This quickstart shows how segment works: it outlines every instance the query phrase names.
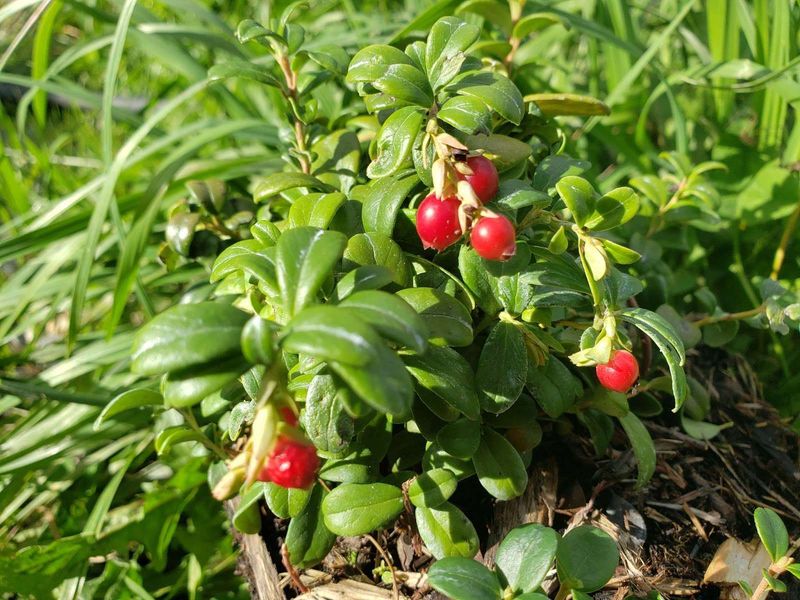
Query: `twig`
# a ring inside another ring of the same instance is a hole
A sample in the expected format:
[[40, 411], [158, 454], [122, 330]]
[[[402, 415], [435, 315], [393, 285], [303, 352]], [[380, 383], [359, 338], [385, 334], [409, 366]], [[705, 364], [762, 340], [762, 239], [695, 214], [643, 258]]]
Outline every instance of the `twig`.
[[303, 173], [310, 173], [311, 167], [307, 157], [306, 134], [304, 125], [299, 117], [298, 110], [299, 105], [298, 101], [297, 78], [296, 73], [293, 72], [287, 54], [280, 54], [277, 58], [277, 62], [284, 76], [288, 92], [287, 97], [293, 113], [295, 141], [301, 169]]
[[683, 509], [689, 517], [692, 524], [702, 539], [707, 542], [709, 539], [707, 534], [700, 521], [692, 508], [685, 501], [682, 504]]
[[189, 427], [201, 436], [200, 442], [207, 448], [216, 454], [220, 458], [226, 462], [230, 457], [223, 448], [218, 445], [208, 438], [199, 426], [190, 408], [181, 411]]
[[716, 323], [748, 319], [763, 313], [767, 309], [763, 304], [755, 308], [744, 311], [733, 313], [728, 313], [716, 316], [710, 316], [694, 321], [693, 324], [698, 327], [701, 327]]
[[646, 504], [650, 506], [655, 506], [660, 508], [664, 508], [677, 511], [684, 511], [688, 513], [694, 514], [695, 518], [701, 518], [713, 525], [718, 526], [724, 521], [720, 516], [697, 509], [691, 507], [684, 503], [683, 505], [653, 501], [647, 501]]
[[309, 589], [302, 581], [297, 571], [292, 564], [289, 557], [287, 545], [284, 543], [281, 547], [280, 553], [283, 565], [291, 579], [293, 586], [300, 593], [305, 593], [309, 591]]
[[[786, 554], [768, 568], [769, 574], [778, 579], [795, 560], [791, 557], [800, 546], [800, 537], [792, 545]], [[765, 600], [769, 594], [771, 588], [769, 582], [766, 578], [762, 578], [754, 592], [750, 600]]]
[[365, 537], [373, 544], [388, 566], [392, 577], [392, 587], [395, 600], [399, 600], [399, 590], [394, 566], [392, 560], [373, 536], [366, 533]]
[[777, 280], [785, 258], [787, 248], [793, 236], [795, 230], [800, 219], [800, 202], [799, 200], [797, 206], [787, 221], [778, 247], [775, 253], [772, 266], [772, 272], [770, 276], [772, 280]]

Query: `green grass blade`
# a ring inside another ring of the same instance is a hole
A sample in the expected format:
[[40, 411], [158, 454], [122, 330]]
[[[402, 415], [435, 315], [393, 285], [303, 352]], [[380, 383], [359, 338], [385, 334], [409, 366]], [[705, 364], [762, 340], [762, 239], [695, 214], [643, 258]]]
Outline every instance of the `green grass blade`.
[[[35, 34], [31, 67], [31, 74], [34, 79], [41, 79], [48, 67], [50, 51], [50, 44], [53, 34], [53, 29], [56, 18], [62, 8], [61, 0], [56, 0], [47, 9], [42, 16]], [[33, 108], [34, 114], [40, 126], [44, 127], [46, 116], [46, 94], [42, 91], [37, 91], [33, 100]]]
[[228, 121], [190, 138], [174, 153], [174, 157], [168, 163], [153, 179], [145, 194], [145, 198], [152, 198], [142, 216], [135, 224], [123, 247], [122, 254], [118, 263], [117, 276], [112, 310], [108, 326], [108, 334], [112, 333], [122, 315], [127, 299], [138, 271], [138, 264], [146, 249], [150, 234], [157, 215], [164, 190], [161, 189], [198, 150], [214, 141], [222, 139], [239, 131], [256, 130], [265, 126], [264, 122], [257, 120]]
[[87, 286], [97, 244], [111, 203], [114, 197], [114, 188], [128, 158], [145, 137], [166, 117], [182, 104], [206, 87], [207, 81], [201, 81], [189, 87], [160, 107], [128, 140], [121, 148], [109, 169], [91, 218], [87, 232], [87, 242], [78, 265], [73, 293], [73, 300], [70, 313], [70, 323], [67, 341], [69, 350], [74, 344], [85, 299]]

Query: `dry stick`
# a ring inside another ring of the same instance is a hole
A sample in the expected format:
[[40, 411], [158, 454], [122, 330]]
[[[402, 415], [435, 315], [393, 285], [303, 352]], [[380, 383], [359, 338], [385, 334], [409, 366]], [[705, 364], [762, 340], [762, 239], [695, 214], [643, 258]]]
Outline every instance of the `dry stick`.
[[373, 536], [369, 534], [366, 534], [366, 538], [372, 543], [389, 567], [392, 578], [392, 587], [395, 600], [399, 600], [399, 590], [396, 577], [395, 570], [392, 560]]
[[286, 569], [291, 579], [293, 586], [301, 593], [305, 593], [309, 591], [309, 589], [302, 581], [297, 571], [292, 564], [289, 557], [287, 545], [284, 543], [281, 547], [280, 553], [281, 555], [283, 565]]
[[792, 238], [794, 232], [800, 219], [800, 202], [799, 200], [797, 206], [789, 218], [785, 226], [780, 243], [775, 253], [772, 266], [771, 280], [777, 280], [785, 258], [787, 248]]

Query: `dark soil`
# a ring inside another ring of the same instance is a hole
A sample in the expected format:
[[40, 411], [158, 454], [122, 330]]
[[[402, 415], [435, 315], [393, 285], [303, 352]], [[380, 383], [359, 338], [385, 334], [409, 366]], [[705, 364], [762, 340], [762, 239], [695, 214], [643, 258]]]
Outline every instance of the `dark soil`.
[[[721, 543], [730, 536], [748, 542], [756, 536], [752, 515], [756, 506], [770, 507], [784, 518], [793, 540], [800, 531], [800, 509], [796, 505], [800, 492], [800, 437], [780, 419], [776, 411], [762, 400], [759, 387], [743, 359], [712, 350], [692, 356], [692, 376], [704, 385], [712, 397], [712, 412], [707, 420], [727, 427], [710, 441], [700, 441], [684, 433], [678, 416], [670, 412], [665, 400], [665, 411], [659, 416], [644, 420], [656, 444], [658, 459], [656, 474], [643, 490], [635, 490], [636, 464], [624, 433], [618, 429], [606, 456], [598, 459], [585, 431], [577, 424], [575, 431], [548, 431], [542, 444], [535, 449], [530, 486], [523, 497], [503, 505], [492, 505], [474, 477], [462, 482], [452, 500], [470, 517], [480, 534], [484, 562], [491, 564], [496, 543], [507, 530], [525, 522], [539, 521], [559, 529], [587, 519], [617, 537], [622, 550], [622, 563], [608, 588], [594, 595], [596, 600], [619, 600], [632, 593], [643, 596], [657, 590], [666, 598], [720, 599], [723, 589], [714, 584], [703, 585], [703, 574]], [[372, 570], [383, 562], [373, 542], [366, 537], [341, 539], [321, 568], [329, 578], [381, 583]], [[424, 571], [430, 562], [413, 533], [413, 525], [402, 519], [394, 531], [384, 532], [374, 540], [390, 555], [395, 568], [407, 572]], [[262, 535], [274, 563], [283, 571], [280, 550], [287, 522], [265, 515]], [[429, 589], [402, 590], [417, 599], [437, 597]], [[789, 581], [790, 587], [784, 598], [800, 598], [800, 587]], [[287, 597], [296, 596], [287, 576], [283, 576]]]

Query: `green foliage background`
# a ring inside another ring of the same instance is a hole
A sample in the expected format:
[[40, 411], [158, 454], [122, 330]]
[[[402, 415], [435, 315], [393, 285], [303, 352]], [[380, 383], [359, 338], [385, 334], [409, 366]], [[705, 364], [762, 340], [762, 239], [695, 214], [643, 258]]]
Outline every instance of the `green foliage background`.
[[[136, 380], [129, 370], [133, 329], [185, 294], [203, 293], [211, 265], [190, 261], [167, 272], [157, 259], [166, 221], [165, 209], [185, 195], [188, 180], [215, 178], [233, 182], [279, 170], [290, 139], [272, 89], [244, 79], [209, 85], [208, 68], [224, 59], [264, 60], [234, 39], [234, 28], [242, 18], [266, 19], [269, 3], [179, 1], [95, 2], [13, 0], [0, 6], [0, 199], [0, 369], [0, 590], [66, 598], [242, 597], [247, 595], [233, 571], [235, 555], [219, 504], [209, 497], [203, 448], [183, 444], [158, 457], [153, 449], [154, 434], [172, 424], [132, 411], [93, 426], [107, 400]], [[667, 302], [681, 314], [748, 311], [761, 304], [759, 288], [772, 271], [775, 252], [800, 199], [800, 83], [797, 79], [799, 11], [795, 1], [684, 0], [632, 3], [621, 0], [571, 0], [527, 5], [526, 10], [549, 10], [561, 21], [525, 39], [514, 53], [514, 80], [524, 94], [550, 92], [589, 93], [612, 108], [610, 117], [564, 117], [575, 133], [564, 141], [567, 153], [592, 164], [589, 174], [602, 190], [676, 169], [659, 153], [676, 151], [678, 167], [714, 160], [727, 168], [705, 174], [713, 210], [687, 226], [671, 227], [636, 247], [646, 258], [635, 268], [648, 284], [639, 302], [653, 309]], [[353, 52], [366, 43], [421, 37], [438, 17], [458, 12], [477, 23], [496, 12], [483, 0], [380, 2], [318, 2], [300, 18], [310, 47], [334, 44]], [[800, 411], [800, 346], [795, 337], [725, 323], [704, 332], [707, 343], [745, 354], [764, 383], [767, 396], [789, 417]], [[322, 120], [343, 125], [362, 112], [357, 94], [324, 84], [314, 92]], [[794, 234], [779, 276], [786, 288], [797, 291], [800, 273]], [[483, 51], [488, 58], [507, 54], [497, 28], [487, 23]], [[135, 273], [123, 257], [134, 247], [143, 257]], [[144, 215], [152, 215], [151, 228], [132, 227]], [[88, 558], [113, 553], [114, 558], [100, 563]]]

